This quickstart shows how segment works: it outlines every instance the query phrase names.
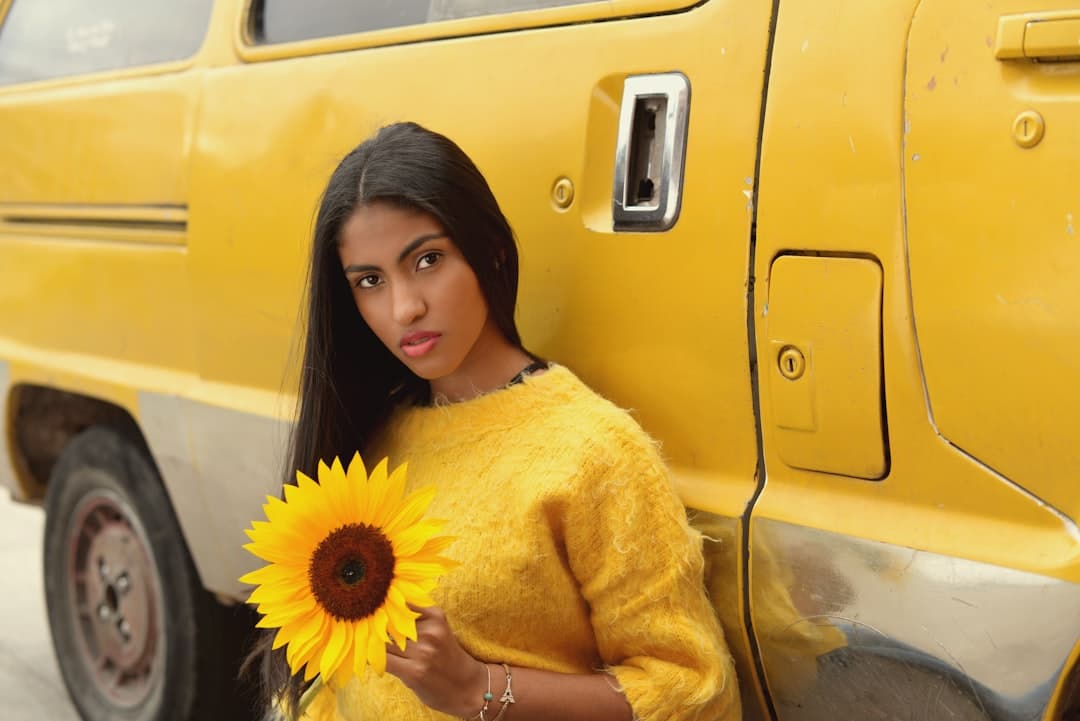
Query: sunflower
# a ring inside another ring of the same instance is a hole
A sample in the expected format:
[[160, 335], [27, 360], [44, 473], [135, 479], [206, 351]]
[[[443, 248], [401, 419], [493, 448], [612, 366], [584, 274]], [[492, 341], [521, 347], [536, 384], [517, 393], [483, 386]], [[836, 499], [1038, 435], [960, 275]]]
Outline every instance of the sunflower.
[[336, 457], [331, 466], [319, 461], [318, 483], [298, 470], [296, 485], [285, 485], [284, 500], [270, 496], [263, 508], [268, 521], [254, 521], [247, 533], [252, 542], [244, 547], [270, 564], [240, 578], [241, 582], [258, 585], [248, 599], [263, 616], [257, 626], [278, 629], [272, 648], [286, 647], [286, 658], [294, 675], [303, 667], [305, 681], [321, 674], [323, 681], [340, 687], [354, 674], [361, 675], [369, 664], [381, 675], [386, 669], [386, 644], [391, 640], [404, 650], [406, 639], [416, 640], [416, 613], [407, 605], [428, 606], [434, 603], [430, 595], [440, 576], [456, 564], [440, 554], [454, 539], [436, 535], [446, 522], [421, 518], [434, 498], [434, 487], [428, 486], [405, 496], [406, 464], [388, 473], [388, 459], [381, 461], [368, 477], [361, 457], [356, 453], [346, 470]]

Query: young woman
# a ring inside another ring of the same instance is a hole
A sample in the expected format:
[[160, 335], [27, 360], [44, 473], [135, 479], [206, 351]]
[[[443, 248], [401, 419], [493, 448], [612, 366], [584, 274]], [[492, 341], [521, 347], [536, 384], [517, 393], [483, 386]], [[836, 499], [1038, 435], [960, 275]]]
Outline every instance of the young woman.
[[[434, 595], [439, 606], [421, 610], [417, 639], [402, 650], [389, 644], [386, 675], [366, 674], [337, 692], [325, 687], [308, 710], [308, 718], [383, 721], [456, 718], [516, 721], [728, 721], [740, 718], [739, 699], [730, 656], [703, 590], [700, 539], [690, 530], [655, 444], [626, 413], [594, 393], [563, 366], [544, 363], [524, 349], [514, 322], [519, 263], [513, 234], [484, 178], [465, 154], [448, 139], [409, 122], [385, 127], [346, 156], [330, 178], [318, 214], [311, 267], [309, 321], [291, 466], [313, 472], [320, 458], [349, 457], [359, 448], [369, 463], [389, 455], [392, 466], [408, 461], [410, 484], [439, 486], [429, 515], [450, 520], [445, 532], [458, 538], [447, 553], [462, 563], [442, 579]], [[271, 693], [300, 689], [281, 655], [267, 655], [264, 670]], [[508, 687], [515, 703], [500, 701]]]

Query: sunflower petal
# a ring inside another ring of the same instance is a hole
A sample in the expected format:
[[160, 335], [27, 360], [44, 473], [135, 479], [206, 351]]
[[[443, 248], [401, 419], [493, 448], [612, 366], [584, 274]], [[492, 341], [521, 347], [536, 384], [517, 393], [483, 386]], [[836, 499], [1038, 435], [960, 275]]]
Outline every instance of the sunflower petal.
[[343, 526], [355, 522], [355, 515], [353, 511], [352, 498], [345, 472], [339, 459], [335, 457], [331, 466], [329, 467], [322, 463], [319, 470], [319, 480], [326, 505], [326, 510], [329, 517], [334, 519], [337, 526]]
[[392, 540], [396, 556], [401, 558], [410, 556], [421, 551], [429, 540], [442, 528], [444, 522], [427, 519], [389, 536]]
[[287, 625], [296, 621], [317, 609], [315, 602], [308, 596], [290, 605], [280, 604], [266, 604], [266, 606], [260, 606], [260, 614], [265, 607], [265, 614], [256, 626], [263, 627], [278, 627]]
[[295, 635], [295, 630], [306, 622], [307, 617], [302, 617], [291, 623], [280, 627], [276, 634], [271, 649], [276, 650], [281, 647], [292, 641]]
[[387, 470], [388, 458], [383, 458], [369, 474], [367, 486], [368, 496], [368, 517], [365, 522], [371, 525], [382, 526], [378, 519], [388, 501], [388, 490], [389, 480]]
[[252, 541], [262, 543], [284, 542], [283, 536], [287, 536], [290, 542], [310, 545], [309, 533], [312, 529], [303, 524], [307, 521], [301, 518], [296, 507], [288, 506], [286, 512], [277, 514], [273, 521], [254, 521], [248, 534]]
[[394, 627], [393, 624], [388, 623], [388, 634], [396, 645], [402, 650], [404, 650], [408, 639], [405, 633]]
[[298, 506], [287, 506], [285, 512], [275, 514], [272, 520], [266, 522], [258, 521], [253, 522], [253, 527], [247, 534], [254, 543], [293, 547], [299, 553], [304, 552], [309, 553], [314, 550], [316, 539], [322, 535], [323, 526], [315, 524], [298, 510]]
[[303, 534], [322, 537], [329, 531], [334, 529], [326, 528], [326, 505], [323, 498], [319, 493], [320, 487], [310, 478], [297, 471], [298, 485], [286, 484], [284, 490], [286, 501], [290, 508], [287, 520], [282, 524], [296, 529]]
[[377, 505], [372, 504], [371, 522], [380, 527], [386, 527], [388, 522], [398, 514], [401, 508], [407, 481], [407, 464], [403, 463], [393, 471], [387, 479], [381, 502]]
[[273, 613], [290, 608], [311, 598], [310, 593], [306, 590], [287, 593], [275, 593], [267, 591], [267, 587], [263, 586], [253, 591], [247, 602], [257, 607], [258, 612], [264, 614]]
[[405, 596], [398, 587], [392, 583], [388, 590], [385, 607], [388, 618], [388, 633], [403, 651], [406, 639], [417, 640], [416, 620], [421, 615], [408, 608]]
[[318, 673], [318, 665], [313, 661], [307, 661], [304, 672], [304, 682], [311, 681]]
[[394, 571], [395, 577], [416, 583], [422, 583], [429, 580], [437, 579], [449, 570], [443, 563], [433, 562], [420, 562], [410, 559], [397, 561]]
[[370, 632], [368, 640], [368, 661], [378, 675], [383, 675], [386, 669], [387, 617], [385, 612], [381, 607], [372, 616], [370, 622]]
[[352, 494], [352, 511], [355, 515], [354, 522], [364, 524], [368, 523], [368, 481], [365, 467], [361, 455], [357, 452], [350, 461], [346, 471], [346, 480]]
[[290, 509], [284, 499], [271, 496], [267, 496], [267, 503], [263, 505], [263, 510], [269, 523], [276, 524], [280, 518], [290, 513]]
[[426, 486], [410, 494], [402, 503], [396, 513], [385, 524], [386, 534], [392, 535], [399, 531], [411, 527], [419, 521], [430, 505], [435, 496], [436, 490], [434, 486]]
[[[261, 603], [257, 605], [258, 612], [275, 620], [287, 618], [289, 623], [300, 616], [318, 609], [311, 596], [305, 595], [293, 601], [278, 603]], [[273, 625], [277, 626], [286, 625], [280, 622]]]
[[398, 578], [395, 578], [393, 584], [396, 585], [406, 598], [407, 603], [419, 607], [423, 607], [435, 605], [434, 600], [429, 596], [430, 590], [434, 588], [435, 583], [425, 584], [413, 582]]
[[322, 652], [319, 664], [319, 669], [324, 679], [331, 679], [335, 674], [345, 655], [348, 623], [335, 620], [330, 622], [330, 629], [327, 640]]
[[[294, 494], [302, 494], [306, 496], [310, 494], [317, 494], [319, 486], [315, 480], [301, 471], [298, 470], [296, 474], [296, 485], [292, 487], [295, 489]], [[290, 488], [286, 485], [286, 494], [288, 495]], [[321, 460], [320, 465], [325, 465]]]
[[339, 458], [335, 458], [332, 470], [339, 488], [339, 511], [345, 524], [357, 522], [355, 509], [356, 505], [356, 486], [349, 482], [346, 471]]
[[353, 675], [353, 670], [351, 662], [351, 648], [350, 653], [345, 660], [350, 662], [340, 664], [335, 674], [331, 679], [330, 684], [333, 689], [340, 690], [346, 686]]
[[327, 615], [322, 612], [316, 612], [304, 623], [296, 624], [294, 633], [287, 650], [287, 659], [294, 673], [298, 672], [300, 666], [325, 639], [325, 631], [328, 619]]
[[353, 666], [353, 673], [357, 676], [362, 676], [366, 668], [367, 664], [368, 642], [370, 630], [369, 618], [364, 618], [357, 621], [354, 633]]
[[259, 543], [244, 544], [243, 548], [259, 558], [273, 564], [307, 567], [309, 563], [311, 554], [304, 549], [299, 549], [294, 545], [290, 548], [279, 544]]
[[443, 569], [442, 573], [448, 572], [461, 565], [461, 562], [449, 557], [429, 554], [422, 552], [402, 559], [419, 563], [428, 563], [439, 564]]
[[455, 536], [440, 536], [431, 539], [425, 543], [420, 553], [438, 554], [445, 550], [457, 540]]
[[279, 564], [271, 564], [245, 574], [239, 579], [243, 584], [279, 586], [291, 588], [307, 586], [306, 578], [302, 571]]

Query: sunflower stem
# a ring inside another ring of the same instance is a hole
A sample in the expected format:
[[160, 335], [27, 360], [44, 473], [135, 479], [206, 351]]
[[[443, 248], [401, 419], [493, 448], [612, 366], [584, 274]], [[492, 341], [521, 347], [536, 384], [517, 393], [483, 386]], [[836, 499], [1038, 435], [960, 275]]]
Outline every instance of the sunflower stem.
[[312, 683], [302, 695], [299, 701], [297, 709], [297, 719], [302, 718], [307, 709], [321, 690], [324, 684], [321, 674], [316, 676]]

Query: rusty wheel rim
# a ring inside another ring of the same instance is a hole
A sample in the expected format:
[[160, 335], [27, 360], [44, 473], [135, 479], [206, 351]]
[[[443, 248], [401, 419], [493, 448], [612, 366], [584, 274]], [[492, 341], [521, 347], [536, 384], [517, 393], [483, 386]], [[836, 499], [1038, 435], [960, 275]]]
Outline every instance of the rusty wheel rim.
[[144, 529], [130, 506], [116, 494], [106, 490], [97, 490], [84, 497], [75, 509], [68, 539], [68, 559], [69, 609], [72, 615], [81, 659], [89, 677], [100, 694], [116, 707], [131, 708], [145, 701], [163, 675], [164, 647], [158, 636], [164, 627], [162, 612], [163, 592]]

